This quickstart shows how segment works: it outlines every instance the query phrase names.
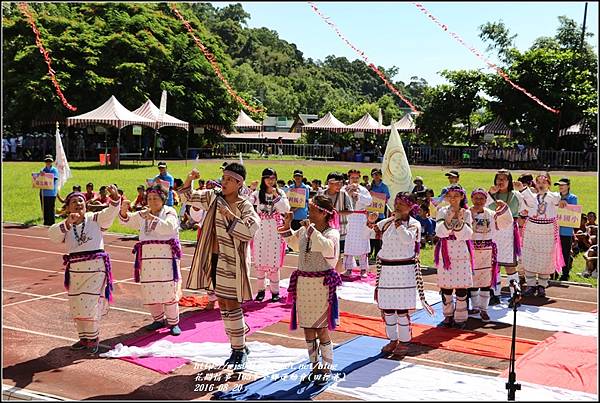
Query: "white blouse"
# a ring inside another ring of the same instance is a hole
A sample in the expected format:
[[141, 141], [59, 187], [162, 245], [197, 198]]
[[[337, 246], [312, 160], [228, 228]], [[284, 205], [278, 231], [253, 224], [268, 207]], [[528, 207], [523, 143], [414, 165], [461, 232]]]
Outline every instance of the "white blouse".
[[139, 241], [154, 240], [160, 240], [179, 239], [179, 219], [176, 211], [173, 207], [167, 206], [163, 206], [156, 219], [150, 220], [146, 220], [140, 216], [140, 212], [131, 213], [127, 213], [127, 218], [123, 218], [119, 213], [119, 219], [120, 223], [129, 228], [139, 230]]

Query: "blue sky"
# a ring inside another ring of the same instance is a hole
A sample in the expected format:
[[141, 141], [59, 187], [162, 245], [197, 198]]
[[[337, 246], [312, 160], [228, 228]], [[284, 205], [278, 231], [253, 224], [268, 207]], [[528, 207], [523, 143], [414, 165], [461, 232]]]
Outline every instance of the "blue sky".
[[[437, 72], [444, 69], [483, 69], [486, 73], [491, 71], [487, 65], [440, 28], [410, 2], [316, 2], [317, 7], [336, 24], [343, 34], [376, 65], [385, 67], [398, 66], [399, 72], [395, 79], [408, 83], [413, 75], [425, 78], [431, 86], [446, 82]], [[493, 62], [498, 62], [495, 54], [485, 52], [487, 46], [478, 36], [478, 27], [486, 22], [503, 21], [512, 34], [517, 34], [515, 41], [518, 49], [524, 50], [530, 47], [535, 39], [541, 36], [554, 36], [558, 25], [558, 16], [565, 15], [582, 25], [585, 2], [422, 2], [426, 8], [452, 31], [460, 35], [468, 45], [473, 46], [482, 52]], [[248, 27], [265, 27], [277, 31], [282, 39], [296, 44], [305, 57], [323, 60], [327, 55], [344, 56], [351, 60], [357, 59], [358, 55], [339, 38], [336, 34], [312, 9], [306, 2], [241, 2], [244, 8], [251, 16]], [[587, 40], [597, 48], [598, 18], [598, 2], [588, 2], [586, 31], [594, 33], [594, 37]], [[223, 7], [237, 2], [211, 2], [215, 7]]]

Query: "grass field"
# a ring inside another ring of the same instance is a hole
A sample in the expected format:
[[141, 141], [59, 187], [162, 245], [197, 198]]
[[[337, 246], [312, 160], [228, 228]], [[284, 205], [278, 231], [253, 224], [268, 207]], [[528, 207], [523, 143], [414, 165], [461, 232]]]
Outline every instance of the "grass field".
[[[40, 162], [3, 162], [2, 222], [16, 222], [28, 224], [43, 224], [43, 218], [37, 191], [31, 187], [31, 172], [38, 172], [45, 165]], [[133, 200], [136, 196], [136, 186], [145, 183], [145, 179], [153, 177], [158, 174], [158, 169], [149, 162], [122, 164], [120, 170], [101, 167], [98, 162], [70, 162], [72, 176], [60, 192], [63, 197], [70, 191], [73, 185], [81, 185], [83, 190], [88, 182], [94, 183], [94, 191], [98, 190], [100, 186], [115, 183], [123, 190], [128, 198]], [[261, 160], [248, 160], [244, 162], [248, 172], [247, 183], [254, 179], [259, 179], [263, 168], [270, 166], [277, 170], [279, 179], [291, 180], [294, 169], [300, 168], [304, 171], [304, 175], [310, 180], [317, 178], [324, 181], [328, 173], [335, 170], [345, 172], [351, 167], [361, 169], [362, 174], [369, 174], [372, 168], [381, 166], [377, 163], [363, 164], [338, 162]], [[572, 190], [578, 197], [584, 212], [597, 211], [598, 186], [596, 173], [585, 173], [569, 172]], [[176, 178], [184, 179], [192, 168], [198, 168], [203, 179], [215, 179], [220, 177], [222, 160], [202, 160], [198, 163], [191, 160], [185, 165], [184, 161], [168, 161], [168, 172]], [[444, 175], [446, 167], [412, 167], [412, 176], [422, 176], [427, 187], [434, 189], [436, 195], [449, 183]], [[484, 170], [466, 169], [461, 171], [461, 184], [469, 191], [478, 186], [487, 188], [492, 185], [494, 170]], [[579, 255], [575, 260], [571, 277], [575, 281], [590, 283], [596, 286], [597, 279], [584, 279], [574, 274], [582, 271], [584, 266], [583, 258]], [[428, 246], [422, 253], [422, 264], [433, 266], [432, 248]], [[110, 227], [110, 232], [127, 233], [131, 234], [136, 232], [119, 225], [118, 221]], [[181, 231], [181, 239], [195, 240], [196, 235], [195, 231]], [[551, 172], [553, 181], [557, 180], [563, 175]], [[515, 179], [521, 172], [517, 171], [513, 173]]]

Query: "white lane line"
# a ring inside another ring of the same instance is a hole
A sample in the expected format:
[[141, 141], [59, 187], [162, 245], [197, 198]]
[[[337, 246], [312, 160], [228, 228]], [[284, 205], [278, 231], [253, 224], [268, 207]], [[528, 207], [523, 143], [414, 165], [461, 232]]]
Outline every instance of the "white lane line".
[[[3, 235], [7, 235], [21, 237], [27, 238], [38, 239], [50, 240], [50, 238], [48, 237], [44, 237], [28, 235], [18, 234], [5, 232]], [[109, 244], [105, 244], [105, 247], [111, 247], [115, 248], [132, 250], [132, 247], [126, 246], [122, 246]], [[187, 256], [193, 257], [193, 254], [188, 254], [182, 253], [182, 255]]]
[[[31, 330], [19, 328], [11, 326], [3, 325], [3, 329], [6, 329], [25, 333], [48, 337], [62, 340], [71, 341], [78, 341], [79, 339], [72, 338], [61, 336], [51, 334], [42, 332], [39, 332]], [[114, 347], [100, 343], [99, 345], [105, 348], [111, 349]]]
[[[34, 252], [51, 254], [60, 255], [64, 255], [65, 253], [60, 252], [48, 251], [44, 250], [27, 248], [12, 246], [6, 245], [1, 246], [4, 248], [9, 248]], [[111, 262], [118, 262], [123, 263], [132, 264], [134, 263], [133, 261], [129, 261], [114, 259], [111, 258]]]
[[8, 264], [5, 263], [1, 265], [4, 267], [10, 267], [27, 270], [38, 271], [52, 273], [62, 273], [62, 270], [49, 270], [36, 268], [28, 267], [21, 266]]

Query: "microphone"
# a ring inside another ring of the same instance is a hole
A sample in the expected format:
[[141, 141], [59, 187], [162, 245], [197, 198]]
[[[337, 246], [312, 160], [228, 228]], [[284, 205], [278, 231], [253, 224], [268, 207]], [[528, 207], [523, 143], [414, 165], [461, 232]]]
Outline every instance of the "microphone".
[[512, 292], [511, 299], [515, 304], [515, 306], [518, 301], [520, 301], [522, 295], [520, 287], [519, 282], [514, 280], [515, 279], [511, 279], [509, 283], [509, 288], [510, 288]]

